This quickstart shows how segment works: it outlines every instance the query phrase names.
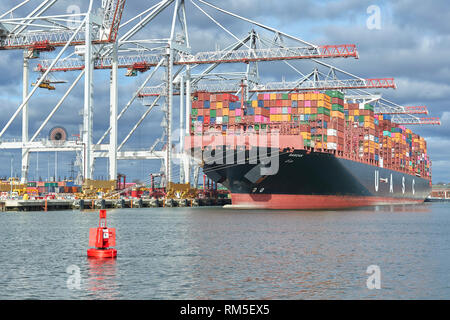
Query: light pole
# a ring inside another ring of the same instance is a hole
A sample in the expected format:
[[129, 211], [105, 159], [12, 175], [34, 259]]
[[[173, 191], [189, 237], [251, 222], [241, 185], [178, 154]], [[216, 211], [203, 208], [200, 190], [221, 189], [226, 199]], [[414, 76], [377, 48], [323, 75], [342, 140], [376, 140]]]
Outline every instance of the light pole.
[[10, 179], [10, 196], [12, 196], [12, 187], [13, 183], [12, 179], [13, 175], [13, 155], [11, 158], [11, 164]]

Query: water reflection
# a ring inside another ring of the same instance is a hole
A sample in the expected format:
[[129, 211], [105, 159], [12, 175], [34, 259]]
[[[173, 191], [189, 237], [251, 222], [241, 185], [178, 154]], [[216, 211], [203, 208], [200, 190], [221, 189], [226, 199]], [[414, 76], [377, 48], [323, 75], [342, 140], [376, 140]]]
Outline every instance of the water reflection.
[[431, 211], [431, 206], [427, 204], [408, 204], [404, 205], [380, 205], [376, 206], [359, 208], [347, 209], [349, 211], [359, 211], [380, 212], [407, 212], [426, 213], [430, 213]]
[[112, 259], [108, 258], [104, 259], [94, 258], [88, 258], [88, 269], [87, 290], [89, 295], [94, 299], [99, 299], [103, 300], [112, 299], [116, 299], [120, 293], [119, 290], [119, 286], [117, 280], [117, 264], [116, 259]]

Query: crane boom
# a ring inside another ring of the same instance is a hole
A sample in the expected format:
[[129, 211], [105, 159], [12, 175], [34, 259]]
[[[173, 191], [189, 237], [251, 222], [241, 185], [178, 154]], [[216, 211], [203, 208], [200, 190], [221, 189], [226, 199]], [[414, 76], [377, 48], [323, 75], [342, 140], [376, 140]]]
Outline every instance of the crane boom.
[[[351, 57], [358, 58], [358, 54], [355, 45], [329, 45], [318, 47], [301, 47], [267, 48], [248, 50], [237, 50], [231, 51], [225, 58], [222, 51], [217, 51], [199, 52], [193, 55], [189, 54], [178, 53], [174, 58], [174, 65], [214, 64], [215, 63], [243, 63], [269, 61], [327, 58], [346, 58]], [[156, 66], [160, 59], [161, 53], [143, 54], [119, 56], [119, 68], [132, 68], [136, 63], [145, 64], [150, 67]], [[84, 60], [76, 58], [71, 58], [60, 62], [50, 71], [54, 72], [83, 70], [84, 66]], [[112, 61], [111, 56], [95, 60], [95, 69], [110, 69], [112, 65]], [[38, 66], [38, 71], [45, 72], [50, 64], [51, 60], [41, 60]]]
[[[295, 82], [274, 82], [263, 85], [255, 84], [250, 84], [248, 91], [253, 93], [260, 92], [280, 92], [295, 91], [318, 90], [337, 90], [346, 89], [369, 88], [396, 88], [395, 83], [393, 78], [382, 78], [378, 79], [349, 79], [341, 80], [337, 79], [325, 80], [309, 80], [299, 84]], [[240, 91], [240, 84], [235, 82], [219, 81], [208, 83], [201, 83], [197, 85], [196, 89], [200, 91], [207, 91], [211, 93], [235, 93]], [[164, 86], [158, 86], [144, 88], [140, 93], [140, 97], [151, 96], [156, 96], [164, 93]], [[174, 94], [179, 94], [179, 92], [175, 92]]]
[[[78, 15], [66, 15], [44, 16], [29, 17], [23, 18], [0, 19], [0, 50], [6, 50], [33, 49], [41, 43], [45, 43], [50, 47], [64, 47], [75, 32], [69, 28], [59, 26], [61, 21], [72, 19], [77, 16], [82, 18], [83, 14]], [[93, 40], [93, 43], [113, 43], [116, 39], [126, 0], [108, 0], [105, 4], [102, 26], [97, 26], [100, 30], [97, 38]], [[70, 43], [71, 46], [82, 45], [85, 43], [85, 30], [80, 30]], [[24, 27], [16, 32], [15, 25], [26, 24], [30, 28], [35, 27], [39, 29], [25, 31]]]
[[439, 117], [424, 117], [420, 118], [416, 117], [413, 117], [409, 118], [403, 118], [395, 119], [395, 122], [399, 124], [406, 125], [441, 125], [441, 122]]

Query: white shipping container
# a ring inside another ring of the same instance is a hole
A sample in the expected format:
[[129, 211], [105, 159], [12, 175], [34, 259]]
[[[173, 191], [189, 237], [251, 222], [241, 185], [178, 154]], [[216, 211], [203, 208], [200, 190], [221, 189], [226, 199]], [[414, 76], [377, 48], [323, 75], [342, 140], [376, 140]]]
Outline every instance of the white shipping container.
[[337, 136], [337, 130], [335, 129], [327, 129], [327, 135], [330, 136]]
[[337, 150], [337, 143], [329, 143], [331, 142], [327, 143], [327, 146], [329, 150]]

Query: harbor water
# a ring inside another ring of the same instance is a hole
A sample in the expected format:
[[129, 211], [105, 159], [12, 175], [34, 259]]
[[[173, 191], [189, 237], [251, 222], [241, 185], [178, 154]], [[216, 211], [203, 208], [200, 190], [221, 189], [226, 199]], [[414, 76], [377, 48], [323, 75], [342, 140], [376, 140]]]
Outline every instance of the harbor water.
[[[89, 228], [98, 226], [98, 211], [5, 212], [0, 214], [0, 299], [258, 299], [450, 299], [450, 203], [426, 203], [413, 206], [387, 206], [336, 211], [271, 211], [226, 209], [217, 207], [117, 209], [108, 211], [108, 227], [116, 228], [118, 257], [114, 260], [93, 260], [86, 257], [88, 246]], [[369, 286], [373, 268], [378, 270], [379, 289]]]

